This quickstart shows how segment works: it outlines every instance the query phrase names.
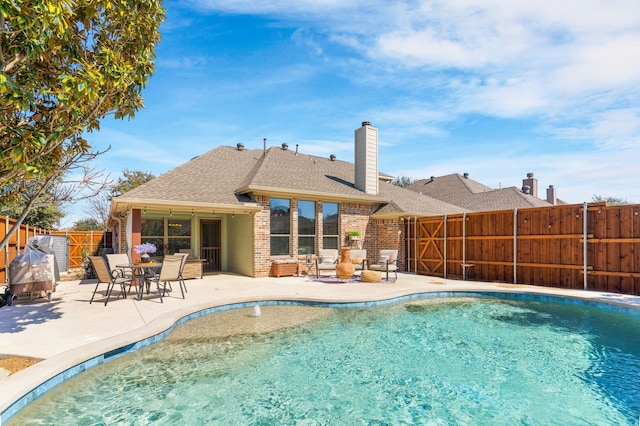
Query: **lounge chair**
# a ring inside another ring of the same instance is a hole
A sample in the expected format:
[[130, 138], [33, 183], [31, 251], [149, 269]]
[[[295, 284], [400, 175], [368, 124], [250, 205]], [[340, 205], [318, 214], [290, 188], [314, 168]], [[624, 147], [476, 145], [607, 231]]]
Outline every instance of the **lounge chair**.
[[99, 285], [103, 283], [107, 284], [105, 306], [106, 306], [110, 298], [113, 288], [117, 285], [121, 285], [121, 290], [120, 294], [125, 298], [127, 297], [126, 289], [127, 284], [131, 285], [133, 278], [126, 278], [118, 276], [117, 273], [113, 275], [111, 274], [103, 257], [99, 256], [90, 256], [89, 259], [92, 265], [98, 279], [98, 283], [97, 283], [90, 301], [91, 304], [97, 292]]
[[320, 278], [319, 277], [321, 271], [331, 271], [335, 273], [335, 269], [338, 263], [339, 258], [339, 254], [337, 249], [321, 249], [319, 254], [316, 258], [316, 278]]
[[394, 272], [397, 279], [397, 270], [398, 250], [380, 250], [380, 255], [378, 260], [376, 264], [369, 265], [369, 269], [384, 272], [386, 272], [386, 279], [388, 282], [389, 276], [389, 271]]
[[367, 269], [366, 265], [367, 261], [367, 251], [362, 249], [351, 249], [350, 254], [351, 261], [354, 266], [356, 272], [361, 271]]

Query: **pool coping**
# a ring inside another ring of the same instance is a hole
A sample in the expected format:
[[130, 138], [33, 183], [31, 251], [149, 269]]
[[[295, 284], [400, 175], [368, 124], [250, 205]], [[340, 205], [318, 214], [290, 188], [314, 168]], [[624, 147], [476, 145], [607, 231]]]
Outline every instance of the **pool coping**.
[[188, 320], [211, 313], [231, 309], [250, 307], [256, 304], [282, 304], [336, 307], [359, 307], [376, 306], [414, 299], [423, 299], [439, 297], [488, 296], [555, 300], [594, 306], [602, 306], [640, 315], [640, 298], [618, 294], [518, 285], [509, 285], [494, 283], [478, 283], [469, 289], [468, 282], [464, 282], [468, 287], [454, 288], [409, 289], [402, 291], [392, 288], [384, 294], [329, 298], [316, 296], [282, 295], [252, 297], [248, 295], [224, 298], [214, 302], [210, 301], [194, 304], [159, 315], [143, 327], [71, 349], [48, 358], [26, 369], [8, 377], [0, 382], [0, 425], [11, 418], [30, 403], [66, 380], [93, 367], [163, 339], [174, 328]]

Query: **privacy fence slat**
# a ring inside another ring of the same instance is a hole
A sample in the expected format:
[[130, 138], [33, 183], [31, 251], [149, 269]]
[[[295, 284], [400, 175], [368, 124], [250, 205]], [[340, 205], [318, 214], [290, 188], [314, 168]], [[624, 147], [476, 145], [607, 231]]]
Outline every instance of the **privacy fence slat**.
[[462, 279], [464, 273], [462, 264], [471, 264], [470, 277], [475, 280], [518, 283], [577, 289], [587, 288], [591, 290], [640, 295], [640, 205], [608, 206], [604, 203], [587, 203], [579, 205], [570, 205], [502, 211], [471, 213], [444, 216], [408, 218], [407, 265], [415, 265], [413, 273]]
[[[12, 235], [6, 247], [0, 250], [0, 284], [9, 282], [8, 267], [15, 257], [19, 254], [23, 253], [26, 244], [31, 237], [47, 234], [52, 235], [65, 235], [69, 237], [69, 268], [77, 268], [82, 266], [85, 255], [99, 254], [98, 253], [102, 247], [111, 247], [110, 233], [104, 233], [100, 231], [71, 231], [45, 230], [25, 225], [21, 225], [19, 230]], [[16, 222], [15, 220], [4, 216], [0, 216], [0, 239], [4, 238], [7, 233]]]

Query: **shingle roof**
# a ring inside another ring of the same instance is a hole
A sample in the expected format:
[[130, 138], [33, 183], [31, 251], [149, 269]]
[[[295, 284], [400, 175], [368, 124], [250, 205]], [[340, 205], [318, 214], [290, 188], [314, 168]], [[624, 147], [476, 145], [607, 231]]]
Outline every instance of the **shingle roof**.
[[377, 207], [374, 215], [380, 217], [407, 214], [431, 214], [460, 213], [467, 209], [430, 197], [416, 197], [413, 192], [380, 180], [378, 195], [368, 194], [354, 187], [355, 164], [344, 161], [302, 154], [276, 147], [269, 148], [266, 152], [262, 150], [239, 150], [233, 147], [220, 146], [118, 197], [116, 201], [133, 203], [152, 200], [156, 203], [198, 203], [224, 204], [231, 207], [251, 202], [253, 194], [276, 194], [280, 193], [297, 194], [301, 197], [307, 196], [319, 199], [331, 199], [367, 203]]
[[463, 207], [471, 211], [487, 211], [534, 207], [541, 207], [551, 205], [546, 201], [525, 193], [515, 187], [510, 187], [498, 189], [494, 189], [459, 174], [452, 174], [439, 177], [419, 180], [407, 188], [412, 191], [456, 205]]

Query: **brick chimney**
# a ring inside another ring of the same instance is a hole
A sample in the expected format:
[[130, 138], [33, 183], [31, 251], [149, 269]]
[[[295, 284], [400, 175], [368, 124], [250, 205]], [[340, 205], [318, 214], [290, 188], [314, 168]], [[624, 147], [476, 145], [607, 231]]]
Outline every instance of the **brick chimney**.
[[368, 194], [377, 195], [379, 182], [378, 177], [378, 129], [372, 127], [370, 122], [364, 121], [361, 128], [355, 130], [355, 184], [356, 188]]
[[537, 179], [534, 178], [534, 173], [527, 173], [527, 178], [523, 180], [523, 187], [522, 189], [524, 193], [537, 197], [538, 197], [538, 184]]
[[553, 205], [557, 205], [556, 189], [555, 189], [553, 185], [549, 185], [549, 186], [546, 191], [547, 195], [547, 202]]

